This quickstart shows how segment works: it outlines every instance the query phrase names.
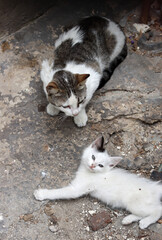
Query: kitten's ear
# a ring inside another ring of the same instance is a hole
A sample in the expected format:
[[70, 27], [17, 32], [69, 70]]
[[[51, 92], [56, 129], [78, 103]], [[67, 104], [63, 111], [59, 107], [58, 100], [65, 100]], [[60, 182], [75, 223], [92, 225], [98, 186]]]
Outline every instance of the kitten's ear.
[[109, 166], [111, 167], [115, 167], [122, 159], [122, 157], [110, 157], [110, 161]]
[[92, 148], [96, 148], [98, 151], [103, 152], [105, 151], [104, 146], [104, 137], [102, 136], [98, 138], [92, 143]]
[[58, 95], [59, 93], [59, 89], [56, 83], [52, 81], [53, 82], [51, 82], [47, 85], [46, 90], [49, 95], [51, 94]]
[[77, 81], [77, 86], [80, 90], [81, 89], [84, 87], [86, 80], [90, 75], [91, 74], [75, 74], [75, 77]]

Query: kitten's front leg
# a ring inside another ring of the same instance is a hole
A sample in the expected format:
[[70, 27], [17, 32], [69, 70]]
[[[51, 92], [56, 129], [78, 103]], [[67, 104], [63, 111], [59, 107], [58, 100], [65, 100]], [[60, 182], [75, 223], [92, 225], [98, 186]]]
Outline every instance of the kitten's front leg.
[[79, 197], [87, 193], [86, 188], [84, 188], [84, 186], [76, 188], [74, 185], [70, 185], [68, 186], [63, 188], [57, 189], [47, 190], [49, 189], [39, 189], [34, 191], [34, 195], [36, 199], [41, 201], [44, 200], [48, 199], [49, 200], [64, 199], [68, 199], [72, 198], [74, 199]]
[[43, 189], [39, 189], [34, 191], [34, 196], [37, 200], [42, 201], [46, 199], [51, 199], [49, 198], [50, 196], [50, 191], [51, 191], [53, 190]]
[[58, 115], [59, 111], [59, 110], [55, 108], [55, 106], [50, 103], [47, 105], [47, 113], [52, 116]]
[[82, 127], [86, 125], [88, 118], [86, 113], [85, 108], [83, 108], [78, 115], [74, 117], [74, 121], [75, 123], [78, 127]]

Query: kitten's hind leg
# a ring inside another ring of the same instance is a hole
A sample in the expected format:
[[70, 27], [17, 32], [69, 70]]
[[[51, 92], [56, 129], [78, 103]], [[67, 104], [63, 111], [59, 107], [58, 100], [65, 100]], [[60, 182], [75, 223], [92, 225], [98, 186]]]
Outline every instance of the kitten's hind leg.
[[131, 222], [135, 222], [142, 219], [142, 217], [131, 214], [129, 215], [124, 218], [123, 217], [122, 223], [123, 225], [127, 225], [133, 223]]
[[47, 105], [47, 113], [52, 116], [58, 115], [59, 111], [59, 110], [55, 108], [55, 106], [50, 103]]
[[147, 228], [148, 226], [156, 222], [156, 220], [157, 222], [160, 217], [161, 216], [158, 216], [154, 217], [156, 216], [149, 216], [147, 217], [146, 217], [141, 220], [140, 219], [139, 226], [142, 230], [143, 229]]
[[140, 228], [143, 229], [147, 228], [148, 226], [154, 223], [159, 220], [159, 219], [161, 216], [162, 212], [162, 208], [161, 203], [159, 207], [159, 205], [155, 206], [157, 207], [152, 209], [152, 214], [140, 220], [139, 225]]

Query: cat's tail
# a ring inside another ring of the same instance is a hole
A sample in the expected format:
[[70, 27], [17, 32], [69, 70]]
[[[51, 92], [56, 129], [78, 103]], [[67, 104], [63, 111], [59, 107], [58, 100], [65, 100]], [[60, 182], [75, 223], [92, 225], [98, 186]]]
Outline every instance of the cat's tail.
[[51, 83], [54, 73], [53, 66], [53, 62], [51, 65], [47, 59], [42, 62], [42, 66], [40, 74], [41, 79], [43, 83], [43, 88], [47, 98], [48, 93], [47, 95], [46, 87], [49, 83], [50, 81]]
[[43, 60], [42, 65], [41, 71], [40, 76], [41, 74], [41, 79], [45, 85], [49, 85], [47, 84], [52, 80], [54, 71], [53, 70], [53, 62], [51, 65], [47, 59], [45, 60]]
[[101, 78], [99, 86], [97, 90], [103, 87], [111, 77], [116, 67], [126, 58], [127, 54], [127, 48], [126, 44], [125, 44], [121, 52], [110, 64], [109, 68], [106, 68], [103, 72], [102, 78]]
[[43, 88], [46, 95], [47, 98], [47, 94], [46, 87], [49, 83], [50, 81], [51, 83], [54, 73], [53, 66], [53, 62], [51, 65], [47, 59], [43, 61], [42, 64], [41, 72], [40, 73], [41, 79], [43, 83]]

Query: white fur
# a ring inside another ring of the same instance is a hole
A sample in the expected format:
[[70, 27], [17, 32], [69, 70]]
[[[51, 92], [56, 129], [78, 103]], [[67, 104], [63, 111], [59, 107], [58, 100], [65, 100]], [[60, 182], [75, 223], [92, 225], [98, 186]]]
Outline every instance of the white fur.
[[75, 27], [64, 33], [62, 33], [56, 41], [55, 44], [55, 48], [59, 47], [62, 43], [63, 42], [69, 39], [73, 40], [72, 41], [72, 46], [73, 46], [77, 43], [81, 43], [83, 38], [83, 34], [77, 25], [76, 27]]
[[60, 107], [59, 109], [67, 115], [65, 116], [70, 116], [74, 117], [74, 116], [78, 115], [81, 109], [80, 107], [81, 107], [80, 105], [78, 108], [77, 104], [78, 106], [78, 101], [76, 97], [72, 92], [71, 95], [63, 105], [64, 106], [70, 106], [70, 108], [68, 108]]
[[74, 117], [74, 121], [75, 123], [78, 127], [82, 127], [86, 125], [88, 118], [84, 107], [79, 113], [78, 115]]
[[125, 37], [123, 33], [118, 26], [118, 25], [113, 22], [109, 20], [109, 24], [108, 29], [109, 32], [113, 34], [111, 35], [115, 35], [116, 39], [116, 45], [113, 52], [110, 57], [110, 59], [111, 61], [115, 59], [121, 51], [121, 50], [123, 47], [125, 43]]
[[50, 102], [47, 106], [47, 113], [52, 116], [58, 115], [59, 111], [59, 110], [54, 107], [54, 104], [53, 106]]
[[42, 62], [41, 74], [40, 72], [41, 79], [43, 83], [43, 88], [46, 95], [47, 98], [47, 94], [46, 87], [47, 86], [49, 82], [51, 82], [55, 71], [53, 69], [53, 64], [50, 65], [49, 61], [47, 59]]
[[[162, 196], [162, 186], [160, 183], [149, 180], [130, 173], [121, 169], [117, 168], [113, 168], [112, 165], [116, 165], [120, 160], [122, 158], [116, 157], [110, 157], [107, 152], [99, 152], [92, 144], [87, 148], [86, 148], [83, 154], [81, 163], [79, 168], [74, 179], [69, 186], [63, 188], [50, 190], [44, 189], [39, 189], [34, 192], [34, 195], [37, 200], [41, 200], [48, 199], [52, 200], [59, 199], [64, 199], [77, 198], [86, 194], [90, 194], [90, 195], [99, 199], [105, 203], [114, 207], [120, 207], [125, 209], [132, 213], [123, 219], [122, 224], [129, 224], [135, 221], [139, 221], [139, 225], [141, 229], [147, 228], [150, 224], [154, 223], [161, 217], [162, 213], [162, 205], [160, 201], [160, 197]], [[98, 167], [100, 163], [105, 167]], [[95, 156], [95, 160], [93, 159]]]

